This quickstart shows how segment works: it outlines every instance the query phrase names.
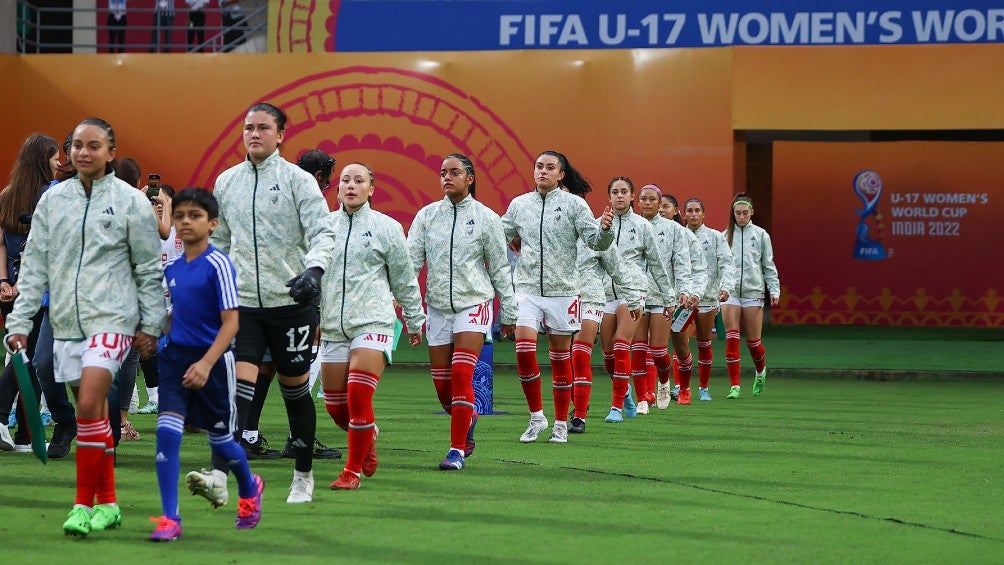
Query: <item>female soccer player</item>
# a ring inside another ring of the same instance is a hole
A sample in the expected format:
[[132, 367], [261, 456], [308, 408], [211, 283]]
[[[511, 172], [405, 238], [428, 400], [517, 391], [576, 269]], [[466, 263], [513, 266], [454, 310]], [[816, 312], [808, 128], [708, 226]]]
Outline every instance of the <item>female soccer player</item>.
[[769, 294], [771, 306], [776, 306], [780, 298], [780, 282], [774, 260], [770, 235], [764, 229], [752, 223], [753, 209], [752, 199], [746, 193], [738, 193], [733, 200], [729, 226], [726, 233], [726, 239], [731, 248], [738, 280], [735, 291], [722, 305], [723, 319], [726, 329], [726, 360], [730, 378], [737, 383], [740, 377], [740, 357], [739, 353], [740, 319], [746, 335], [747, 345], [755, 366], [753, 395], [758, 396], [764, 391], [766, 374], [765, 351], [761, 341], [764, 294]]
[[[646, 363], [648, 355], [649, 313], [644, 311], [637, 322], [631, 319], [623, 300], [612, 292], [608, 292], [608, 301], [605, 306], [600, 332], [605, 358], [613, 355], [613, 387], [611, 409], [605, 421], [614, 423], [623, 421], [623, 416], [634, 417], [638, 408], [642, 414], [648, 414], [649, 394], [647, 387]], [[613, 178], [608, 185], [608, 194], [614, 217], [612, 229], [616, 245], [620, 250], [630, 277], [643, 281], [647, 288], [645, 301], [647, 310], [667, 317], [672, 312], [666, 308], [663, 293], [675, 294], [666, 272], [665, 264], [659, 254], [651, 224], [632, 210], [635, 189], [633, 183], [628, 177], [621, 176]], [[630, 397], [629, 381], [625, 369], [629, 369], [634, 380], [638, 401], [637, 406]], [[653, 277], [650, 285], [648, 272]], [[651, 401], [655, 401], [653, 389]]]
[[378, 434], [372, 402], [376, 387], [385, 368], [392, 360], [396, 319], [393, 303], [395, 299], [401, 306], [412, 346], [420, 344], [426, 316], [422, 311], [420, 291], [402, 226], [390, 217], [372, 209], [368, 202], [374, 191], [374, 174], [366, 164], [352, 163], [342, 169], [338, 188], [341, 208], [332, 214], [337, 245], [325, 271], [321, 304], [321, 336], [322, 383], [326, 409], [337, 425], [348, 432], [348, 455], [343, 471], [331, 485], [332, 489], [358, 489], [361, 475], [373, 476], [378, 464], [375, 444]]
[[144, 356], [153, 353], [165, 316], [161, 282], [160, 249], [156, 220], [147, 198], [132, 187], [116, 178], [110, 166], [116, 150], [114, 130], [104, 119], [87, 118], [74, 129], [71, 153], [77, 176], [44, 192], [36, 207], [21, 266], [19, 289], [21, 295], [7, 321], [7, 346], [15, 351], [25, 348], [29, 329], [47, 285], [50, 289], [50, 315], [55, 338], [54, 351], [58, 369], [56, 381], [77, 385], [77, 492], [74, 506], [62, 527], [67, 534], [85, 536], [91, 532], [120, 526], [123, 517], [117, 504], [114, 477], [114, 446], [108, 418], [107, 394], [114, 376], [131, 345]]
[[[708, 388], [713, 358], [711, 334], [720, 303], [727, 300], [735, 285], [734, 267], [731, 252], [722, 233], [704, 225], [705, 211], [703, 202], [695, 197], [685, 201], [684, 212], [688, 228], [695, 234], [703, 250], [708, 282], [702, 293], [697, 316], [695, 320], [699, 357], [700, 400], [711, 401], [711, 396]], [[740, 397], [740, 388], [738, 379], [731, 379], [731, 388], [727, 398], [736, 399]], [[690, 400], [690, 390], [681, 388], [678, 399], [679, 404], [688, 404]]]
[[591, 394], [592, 376], [591, 360], [593, 348], [604, 314], [604, 310], [608, 297], [608, 286], [603, 280], [608, 279], [614, 284], [609, 290], [624, 300], [632, 320], [636, 321], [643, 313], [645, 294], [648, 288], [646, 280], [628, 277], [618, 246], [612, 245], [604, 251], [596, 251], [589, 248], [580, 238], [577, 242], [577, 269], [579, 277], [580, 293], [581, 329], [573, 337], [571, 358], [573, 374], [572, 396], [574, 411], [568, 425], [568, 433], [584, 433]]
[[443, 160], [439, 181], [446, 197], [421, 209], [413, 221], [408, 236], [408, 244], [416, 274], [427, 265], [426, 300], [428, 313], [427, 336], [433, 382], [441, 405], [451, 417], [450, 448], [439, 466], [443, 471], [464, 469], [466, 459], [475, 449], [474, 433], [477, 417], [473, 381], [474, 370], [483, 345], [492, 328], [493, 298], [497, 292], [501, 300], [502, 333], [507, 336], [513, 335], [516, 318], [516, 307], [501, 221], [498, 215], [475, 199], [476, 179], [474, 165], [468, 157], [454, 153]]
[[[695, 234], [687, 228], [678, 208], [678, 201], [672, 194], [662, 194], [658, 214], [672, 222], [673, 227], [679, 226], [686, 237], [691, 257], [691, 308], [697, 308], [702, 294], [708, 283], [707, 268], [703, 250]], [[673, 359], [673, 376], [675, 383], [666, 396], [666, 389], [659, 390], [663, 395], [661, 400], [656, 402], [667, 407], [670, 401], [677, 400], [682, 383], [684, 388], [690, 389], [693, 363], [689, 342], [690, 336], [694, 334], [694, 324], [680, 332], [672, 332], [671, 337], [676, 354]], [[698, 298], [696, 304], [692, 297]], [[686, 364], [680, 361], [687, 360]], [[689, 392], [687, 398], [689, 404]]]
[[516, 326], [517, 370], [530, 412], [530, 423], [519, 439], [524, 443], [533, 442], [549, 425], [543, 412], [539, 366], [536, 359], [537, 333], [544, 328], [548, 334], [555, 408], [555, 424], [549, 442], [567, 443], [567, 414], [571, 399], [571, 336], [580, 329], [579, 292], [576, 270], [577, 242], [581, 237], [590, 249], [603, 250], [610, 246], [613, 236], [611, 231], [612, 213], [608, 206], [598, 223], [584, 200], [557, 188], [564, 186], [574, 193], [585, 193], [591, 189], [588, 181], [571, 165], [562, 153], [546, 150], [538, 156], [534, 165], [534, 189], [513, 199], [502, 219], [506, 238], [510, 242], [519, 237], [521, 246], [514, 279], [518, 312]]
[[[663, 259], [672, 288], [676, 289], [676, 294], [666, 294], [664, 306], [671, 309], [679, 306], [684, 308], [697, 307], [700, 289], [694, 289], [693, 262], [690, 253], [689, 237], [693, 237], [681, 224], [663, 217], [659, 212], [663, 195], [658, 186], [651, 184], [642, 188], [638, 198], [640, 215], [651, 222], [659, 254]], [[648, 369], [647, 391], [658, 390], [654, 399], [648, 399], [647, 404], [655, 403], [659, 409], [666, 409], [671, 399], [670, 373], [673, 365], [668, 353], [668, 343], [672, 335], [674, 350], [681, 371], [690, 371], [692, 360], [685, 335], [672, 333], [670, 320], [657, 316], [650, 320], [648, 342], [653, 366]], [[650, 280], [650, 284], [655, 284], [654, 280]]]
[[[289, 422], [295, 454], [294, 470], [287, 503], [311, 502], [314, 484], [312, 471], [316, 416], [308, 381], [321, 278], [335, 245], [328, 208], [313, 176], [281, 156], [281, 144], [285, 140], [287, 116], [280, 108], [264, 102], [251, 105], [244, 117], [243, 141], [247, 154], [243, 161], [220, 174], [213, 189], [220, 206], [219, 227], [210, 238], [214, 246], [228, 254], [236, 267], [239, 298], [239, 328], [234, 347], [237, 375], [237, 437], [241, 436], [253, 398], [258, 371], [267, 350], [271, 353]], [[226, 463], [216, 458], [213, 472], [190, 472], [186, 478], [190, 491], [208, 498], [215, 507], [226, 502]]]

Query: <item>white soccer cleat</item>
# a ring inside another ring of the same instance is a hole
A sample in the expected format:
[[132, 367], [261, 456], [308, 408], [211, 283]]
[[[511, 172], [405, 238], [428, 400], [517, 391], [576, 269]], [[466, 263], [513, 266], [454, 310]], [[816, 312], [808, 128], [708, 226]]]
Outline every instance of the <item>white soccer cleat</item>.
[[646, 415], [649, 414], [649, 403], [643, 400], [637, 403], [636, 412], [638, 414]]
[[670, 385], [668, 383], [664, 384], [660, 383], [657, 388], [657, 394], [656, 405], [658, 409], [663, 410], [668, 408], [672, 400]]
[[556, 422], [552, 430], [552, 432], [548, 441], [552, 443], [567, 443], [568, 437], [567, 424]]
[[538, 438], [539, 434], [548, 428], [549, 424], [546, 418], [539, 420], [535, 420], [531, 418], [527, 429], [520, 437], [520, 442], [527, 443], [535, 442]]
[[227, 486], [227, 474], [222, 471], [216, 469], [210, 470], [204, 468], [199, 471], [195, 471], [189, 472], [186, 476], [186, 485], [191, 494], [201, 496], [207, 499], [214, 508], [226, 505], [229, 497]]
[[312, 495], [314, 487], [314, 481], [312, 471], [306, 473], [302, 473], [298, 471], [294, 471], [294, 476], [286, 502], [292, 504], [307, 503], [312, 502]]

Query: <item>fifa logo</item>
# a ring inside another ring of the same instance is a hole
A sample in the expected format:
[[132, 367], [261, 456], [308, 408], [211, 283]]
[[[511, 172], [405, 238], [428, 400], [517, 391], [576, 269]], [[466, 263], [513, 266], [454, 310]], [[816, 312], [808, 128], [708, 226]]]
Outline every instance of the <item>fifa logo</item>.
[[853, 182], [854, 191], [864, 204], [863, 208], [857, 211], [859, 217], [853, 254], [853, 259], [866, 260], [884, 260], [887, 256], [885, 248], [881, 242], [883, 227], [882, 216], [877, 210], [882, 190], [882, 180], [874, 170], [863, 170], [856, 175]]

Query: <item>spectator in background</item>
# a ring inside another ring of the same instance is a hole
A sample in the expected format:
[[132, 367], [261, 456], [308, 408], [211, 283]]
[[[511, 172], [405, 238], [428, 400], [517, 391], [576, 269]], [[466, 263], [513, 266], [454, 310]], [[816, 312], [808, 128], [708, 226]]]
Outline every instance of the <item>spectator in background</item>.
[[107, 23], [109, 38], [109, 52], [114, 53], [124, 53], [125, 33], [127, 23], [126, 12], [126, 0], [109, 0], [108, 7]]
[[247, 28], [247, 23], [244, 19], [244, 12], [238, 0], [221, 0], [222, 12], [221, 16], [223, 29], [223, 52], [229, 52], [245, 41], [245, 35]]
[[[188, 25], [187, 40], [190, 52], [195, 45], [199, 48], [193, 51], [202, 52], [203, 50], [202, 44], [205, 42], [205, 28], [206, 16], [203, 10], [209, 2], [208, 0], [185, 0], [188, 7]], [[199, 39], [195, 42], [196, 37]]]
[[161, 52], [161, 31], [164, 32], [164, 40], [165, 52], [170, 52], [172, 43], [172, 34], [175, 15], [174, 0], [157, 0], [155, 7], [152, 32], [150, 44], [150, 53]]

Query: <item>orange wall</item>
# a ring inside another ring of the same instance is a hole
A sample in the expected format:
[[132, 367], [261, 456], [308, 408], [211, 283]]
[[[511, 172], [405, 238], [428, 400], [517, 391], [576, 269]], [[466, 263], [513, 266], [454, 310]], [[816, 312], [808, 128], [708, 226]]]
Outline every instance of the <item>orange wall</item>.
[[875, 130], [890, 129], [1004, 129], [1004, 112], [999, 111], [1004, 92], [1004, 44], [974, 44], [966, 45], [867, 46], [843, 47], [743, 47], [734, 49], [732, 121], [735, 129]]
[[50, 134], [60, 141], [80, 119], [92, 114], [105, 118], [116, 128], [119, 155], [137, 158], [145, 172], [159, 172], [166, 183], [211, 185], [217, 173], [241, 159], [240, 122], [247, 107], [257, 100], [272, 100], [287, 110], [291, 120], [285, 151], [290, 158], [318, 144], [330, 149], [342, 164], [357, 160], [368, 162], [378, 174], [378, 202], [407, 224], [417, 207], [440, 196], [437, 174], [442, 155], [458, 150], [474, 155], [479, 172], [479, 197], [501, 212], [511, 197], [529, 187], [533, 159], [543, 149], [560, 149], [598, 188], [589, 200], [597, 214], [605, 203], [605, 184], [612, 176], [629, 175], [640, 185], [654, 181], [682, 199], [697, 194], [708, 202], [710, 216], [722, 226], [733, 184], [729, 86], [732, 52], [727, 49], [688, 50], [434, 53], [381, 54], [148, 55], [144, 54], [6, 57], [0, 60], [23, 73], [17, 93], [14, 134], [1, 141], [0, 166], [7, 170], [21, 140], [34, 130]]

